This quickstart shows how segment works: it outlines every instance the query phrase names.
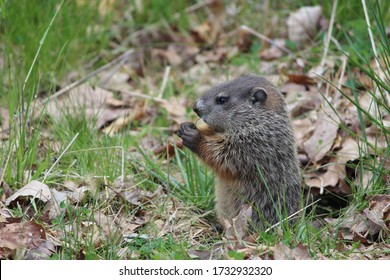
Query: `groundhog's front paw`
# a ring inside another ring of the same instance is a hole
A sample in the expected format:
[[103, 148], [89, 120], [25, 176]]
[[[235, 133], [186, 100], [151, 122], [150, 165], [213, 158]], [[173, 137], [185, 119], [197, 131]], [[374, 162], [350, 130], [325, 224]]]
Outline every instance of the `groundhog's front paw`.
[[187, 147], [192, 151], [197, 154], [198, 147], [199, 141], [200, 143], [201, 136], [200, 132], [197, 129], [194, 123], [188, 122], [183, 122], [185, 123], [181, 123], [178, 131], [177, 134], [183, 141], [183, 145]]

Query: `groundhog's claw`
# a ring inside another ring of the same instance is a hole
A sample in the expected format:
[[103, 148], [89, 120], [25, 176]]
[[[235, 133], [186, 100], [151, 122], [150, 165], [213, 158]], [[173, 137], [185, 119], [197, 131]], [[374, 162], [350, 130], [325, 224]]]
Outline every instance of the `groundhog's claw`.
[[199, 141], [200, 143], [201, 136], [194, 123], [188, 122], [183, 122], [185, 123], [181, 123], [178, 131], [177, 134], [183, 141], [183, 145], [187, 147], [192, 151], [195, 153], [197, 152]]

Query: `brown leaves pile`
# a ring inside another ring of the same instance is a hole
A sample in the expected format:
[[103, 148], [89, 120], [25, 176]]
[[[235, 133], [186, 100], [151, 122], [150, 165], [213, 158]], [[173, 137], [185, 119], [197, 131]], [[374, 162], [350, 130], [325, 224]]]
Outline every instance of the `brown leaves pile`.
[[[95, 181], [79, 184], [73, 181], [66, 181], [60, 186], [54, 188], [38, 181], [32, 181], [28, 184], [13, 194], [3, 197], [5, 204], [1, 204], [0, 213], [0, 259], [48, 259], [55, 253], [61, 251], [63, 246], [78, 246], [82, 249], [74, 255], [74, 259], [84, 259], [86, 255], [86, 249], [92, 243], [97, 249], [107, 244], [116, 245], [117, 255], [124, 258], [138, 258], [137, 253], [130, 250], [126, 243], [132, 243], [135, 238], [143, 238], [147, 239], [163, 237], [169, 234], [187, 239], [194, 238], [194, 242], [207, 236], [210, 226], [181, 202], [171, 197], [164, 192], [162, 186], [151, 192], [140, 189], [130, 176], [124, 179], [118, 178], [114, 187], [98, 191]], [[16, 204], [30, 220], [14, 219], [7, 207], [12, 208]], [[98, 207], [89, 208], [86, 202], [86, 198], [91, 195], [104, 203]], [[56, 219], [61, 219], [62, 227], [53, 226]], [[147, 236], [138, 233], [141, 228], [148, 232]], [[34, 205], [44, 209], [36, 213]], [[156, 212], [156, 208], [164, 210]], [[87, 207], [87, 212], [81, 209]]]

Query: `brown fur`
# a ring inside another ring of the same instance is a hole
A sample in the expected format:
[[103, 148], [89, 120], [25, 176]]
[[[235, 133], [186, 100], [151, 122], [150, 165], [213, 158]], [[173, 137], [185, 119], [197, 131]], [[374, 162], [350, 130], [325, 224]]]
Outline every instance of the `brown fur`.
[[[202, 160], [213, 169], [217, 176], [216, 193], [216, 208], [219, 219], [226, 218], [230, 220], [238, 214], [243, 204], [252, 204], [252, 220], [258, 228], [263, 229], [277, 222], [298, 210], [300, 198], [300, 173], [296, 151], [296, 146], [292, 129], [286, 110], [286, 106], [283, 97], [273, 85], [263, 78], [252, 75], [245, 75], [228, 82], [221, 84], [205, 93], [194, 105], [194, 109], [208, 126], [197, 128], [194, 124], [189, 122], [181, 124], [178, 134], [183, 140], [183, 144], [192, 150]], [[224, 97], [226, 101], [218, 99]]]

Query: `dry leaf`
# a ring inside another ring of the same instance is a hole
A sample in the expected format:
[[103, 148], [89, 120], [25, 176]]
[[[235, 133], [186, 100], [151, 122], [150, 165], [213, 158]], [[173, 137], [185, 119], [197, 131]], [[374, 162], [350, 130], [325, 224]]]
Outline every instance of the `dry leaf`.
[[39, 247], [46, 238], [45, 230], [42, 226], [32, 221], [22, 223], [7, 223], [9, 224], [0, 223], [0, 259], [9, 258], [14, 250], [20, 248], [31, 249]]
[[308, 248], [300, 243], [295, 248], [291, 249], [284, 244], [280, 242], [275, 246], [274, 251], [274, 259], [277, 260], [308, 260], [312, 259], [308, 250]]
[[[322, 189], [329, 186], [334, 187], [338, 184], [339, 180], [344, 177], [344, 165], [342, 164], [337, 163], [333, 157], [326, 165], [327, 167], [326, 166], [327, 171], [324, 173], [318, 175], [314, 174], [315, 175], [310, 177], [310, 175], [306, 173], [305, 180], [306, 184], [311, 187], [316, 187]], [[322, 195], [323, 191], [323, 190], [319, 191]]]
[[281, 92], [286, 95], [286, 100], [288, 110], [292, 118], [302, 115], [302, 114], [317, 108], [319, 107], [322, 101], [322, 97], [319, 91], [316, 87], [312, 86], [305, 86], [301, 84], [291, 83], [287, 83], [281, 88]]
[[296, 11], [290, 14], [287, 20], [288, 32], [289, 39], [297, 44], [298, 47], [302, 47], [305, 43], [310, 41], [316, 33], [318, 29], [319, 22], [321, 18], [322, 12], [322, 8], [319, 6], [313, 6], [311, 7], [303, 7]]
[[175, 49], [170, 46], [166, 49], [168, 50], [158, 49], [153, 49], [152, 51], [152, 55], [154, 56], [161, 57], [166, 59], [170, 65], [175, 66], [176, 66], [182, 63], [182, 57], [177, 53]]
[[20, 197], [28, 196], [32, 196], [33, 198], [37, 198], [45, 203], [51, 199], [51, 194], [50, 190], [47, 185], [38, 181], [34, 180], [19, 190], [6, 200], [5, 204], [8, 206], [9, 204], [15, 200]]
[[121, 108], [127, 105], [127, 102], [126, 101], [115, 98], [112, 98], [110, 97], [106, 99], [106, 105], [107, 105], [114, 108]]
[[[375, 228], [375, 225], [379, 227], [378, 231], [384, 229], [389, 233], [390, 229], [390, 195], [374, 195], [370, 200], [369, 207], [363, 211], [369, 220], [371, 228]], [[373, 234], [377, 232], [373, 232]]]
[[142, 119], [142, 118], [145, 114], [143, 106], [139, 105], [140, 106], [137, 106], [131, 111], [129, 115], [125, 117], [121, 117], [117, 119], [108, 126], [103, 129], [104, 133], [110, 135], [108, 136], [112, 136], [120, 131], [124, 127], [130, 124], [131, 122]]
[[[367, 142], [376, 148], [374, 149], [370, 147], [370, 152], [374, 154], [378, 154], [380, 150], [386, 151], [384, 150], [388, 149], [388, 136], [386, 136], [383, 130], [388, 129], [388, 131], [390, 131], [390, 127], [389, 126], [382, 129], [373, 124], [373, 125], [365, 129], [366, 134], [367, 138]], [[382, 122], [385, 124], [385, 121]]]
[[198, 42], [211, 44], [215, 43], [218, 36], [223, 32], [222, 27], [223, 29], [223, 24], [226, 15], [223, 1], [215, 0], [208, 3], [209, 11], [208, 17], [209, 16], [207, 21], [193, 28], [191, 32], [195, 41]]
[[179, 99], [175, 97], [171, 97], [167, 100], [161, 100], [160, 104], [166, 109], [169, 115], [169, 118], [173, 120], [177, 124], [187, 121], [185, 112], [187, 104], [187, 100], [188, 99], [184, 98]]
[[[290, 83], [293, 83], [305, 85], [309, 85], [314, 83], [314, 79], [306, 75], [302, 74], [296, 74], [288, 73], [287, 75], [289, 84]], [[318, 93], [318, 90], [317, 91]]]
[[[107, 100], [112, 102], [113, 96], [112, 92], [106, 90], [98, 87], [93, 87], [87, 84], [84, 84], [54, 99], [49, 101], [47, 105], [47, 112], [53, 119], [59, 120], [66, 114], [74, 115], [85, 114], [86, 119], [91, 121], [96, 118], [96, 128], [100, 128], [105, 124], [119, 117], [122, 117], [129, 113], [129, 109], [111, 109], [107, 103]], [[39, 115], [42, 111], [42, 107], [37, 106], [38, 109], [36, 110], [35, 115]]]
[[127, 202], [131, 203], [133, 205], [137, 206], [141, 205], [140, 196], [141, 198], [141, 190], [138, 188], [134, 188], [133, 190], [124, 192], [124, 196]]
[[96, 211], [95, 213], [94, 211], [94, 220], [97, 225], [101, 227], [103, 231], [106, 238], [110, 239], [111, 242], [113, 242], [113, 239], [119, 241], [122, 237], [122, 231], [120, 227], [116, 224], [114, 218], [111, 217], [106, 215], [100, 211]]
[[45, 209], [49, 212], [49, 219], [51, 220], [55, 218], [66, 211], [66, 209], [65, 208], [61, 208], [60, 205], [63, 201], [66, 201], [68, 197], [66, 193], [57, 191], [56, 189], [52, 189], [51, 191], [52, 193], [52, 197], [46, 205]]
[[211, 27], [209, 23], [207, 22], [205, 22], [195, 27], [191, 30], [192, 35], [194, 38], [196, 43], [197, 42], [202, 43], [206, 42], [211, 41], [210, 36]]
[[360, 158], [359, 151], [359, 147], [355, 139], [350, 138], [346, 138], [341, 144], [342, 148], [338, 151], [337, 152], [337, 162], [344, 164], [345, 164], [349, 161], [352, 161]]
[[303, 144], [305, 140], [307, 140], [310, 135], [311, 135], [315, 128], [315, 123], [310, 117], [300, 119], [296, 119], [292, 121], [292, 124], [299, 152], [304, 150]]
[[338, 125], [334, 123], [336, 118], [334, 111], [328, 110], [327, 112], [321, 111], [318, 116], [317, 125], [315, 130], [312, 136], [307, 140], [303, 144], [305, 150], [308, 156], [312, 161], [317, 162], [321, 160], [326, 155], [333, 145], [334, 141], [336, 138], [338, 129]]
[[25, 257], [24, 255], [24, 259], [29, 260], [44, 260], [49, 259], [51, 255], [52, 255], [56, 252], [55, 248], [55, 244], [50, 240], [45, 240], [37, 247], [27, 251]]
[[241, 206], [241, 209], [238, 215], [232, 219], [232, 224], [224, 218], [226, 232], [225, 230], [225, 237], [230, 240], [242, 240], [245, 236], [247, 233], [248, 225], [248, 221], [250, 221], [252, 214], [252, 208], [249, 204], [245, 204]]
[[269, 48], [265, 49], [260, 51], [260, 58], [263, 60], [268, 61], [277, 59], [283, 56], [285, 53], [278, 47], [276, 46], [281, 46], [285, 47], [285, 40], [283, 39], [274, 39], [274, 42], [277, 44], [271, 44]]
[[47, 106], [47, 113], [54, 118], [58, 119], [62, 117], [63, 113], [75, 114], [79, 114], [81, 109], [85, 110], [86, 117], [89, 118], [101, 114], [101, 110], [107, 98], [113, 98], [113, 93], [98, 87], [93, 87], [87, 84], [82, 85], [73, 89], [66, 93], [60, 96], [56, 99], [50, 100]]

